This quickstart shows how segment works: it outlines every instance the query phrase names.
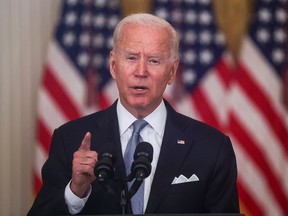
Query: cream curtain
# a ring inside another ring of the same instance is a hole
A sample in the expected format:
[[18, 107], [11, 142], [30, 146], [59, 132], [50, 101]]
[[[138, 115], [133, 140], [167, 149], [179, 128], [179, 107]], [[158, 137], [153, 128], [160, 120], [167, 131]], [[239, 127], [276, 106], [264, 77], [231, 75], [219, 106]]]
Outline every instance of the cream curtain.
[[47, 49], [47, 45], [51, 37], [53, 28], [57, 18], [60, 0], [43, 0], [39, 1], [31, 0], [0, 0], [0, 192], [0, 215], [25, 215], [33, 200], [32, 193], [32, 171], [34, 152], [34, 138], [35, 118], [37, 98], [37, 91], [42, 70], [43, 63], [45, 59]]

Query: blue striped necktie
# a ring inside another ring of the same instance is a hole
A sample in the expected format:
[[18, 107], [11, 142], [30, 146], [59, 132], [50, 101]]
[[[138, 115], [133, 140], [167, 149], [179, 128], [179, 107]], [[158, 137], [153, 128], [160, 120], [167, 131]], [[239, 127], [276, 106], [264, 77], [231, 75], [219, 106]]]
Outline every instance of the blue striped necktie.
[[[141, 119], [140, 119], [133, 122], [133, 131], [132, 135], [129, 140], [126, 148], [124, 156], [124, 160], [126, 168], [126, 175], [129, 175], [131, 172], [131, 167], [133, 160], [134, 153], [137, 145], [139, 142], [143, 141], [140, 135], [141, 130], [148, 124], [145, 120]], [[142, 183], [140, 187], [133, 197], [131, 198], [131, 202], [133, 214], [143, 214], [144, 198], [144, 183]], [[128, 182], [128, 188], [130, 189], [132, 182]]]

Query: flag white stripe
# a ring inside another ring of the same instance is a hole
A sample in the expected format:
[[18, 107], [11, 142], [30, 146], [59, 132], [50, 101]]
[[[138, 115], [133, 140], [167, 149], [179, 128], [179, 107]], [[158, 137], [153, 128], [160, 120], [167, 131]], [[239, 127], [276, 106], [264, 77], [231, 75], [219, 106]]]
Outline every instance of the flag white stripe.
[[52, 99], [48, 93], [47, 93], [45, 88], [41, 88], [39, 92], [39, 103], [38, 118], [40, 118], [42, 120], [49, 131], [53, 131], [56, 127], [58, 127], [64, 123], [68, 121], [68, 120], [62, 112], [60, 108], [58, 108], [58, 104], [54, 102], [53, 97]]
[[238, 179], [244, 187], [249, 193], [253, 198], [258, 205], [262, 208], [266, 215], [275, 216], [284, 216], [284, 214], [279, 206], [272, 193], [269, 186], [267, 185], [265, 177], [261, 173], [258, 166], [254, 164], [250, 157], [251, 156], [246, 155], [244, 151], [243, 151], [239, 142], [237, 142], [237, 138], [232, 135], [231, 134], [231, 138], [233, 142], [233, 147], [235, 151], [236, 155], [237, 163], [239, 172], [238, 173]]
[[224, 124], [227, 122], [227, 115], [228, 109], [227, 111], [228, 106], [227, 102], [228, 102], [226, 97], [227, 95], [227, 91], [225, 88], [224, 84], [221, 80], [221, 78], [217, 70], [213, 70], [206, 76], [204, 81], [202, 83], [201, 87], [204, 91], [210, 105], [209, 106], [213, 108], [214, 113], [219, 123]]
[[281, 87], [282, 86], [282, 82], [279, 77], [275, 76], [276, 73], [269, 63], [265, 60], [261, 53], [248, 36], [243, 42], [243, 47], [240, 53], [240, 59], [242, 60], [242, 64], [249, 69], [248, 70], [249, 74], [253, 77], [253, 79], [261, 88], [261, 89], [271, 102], [271, 104], [277, 112], [284, 117], [286, 112], [286, 119], [288, 118], [287, 113], [285, 109], [281, 100], [282, 95], [283, 91]]
[[48, 153], [46, 151], [42, 146], [41, 143], [37, 142], [35, 146], [35, 156], [34, 171], [37, 177], [41, 178], [41, 171], [42, 167], [44, 164], [47, 158]]
[[201, 117], [198, 112], [196, 108], [195, 107], [194, 102], [191, 98], [191, 95], [185, 93], [185, 95], [179, 100], [175, 106], [177, 111], [178, 111], [183, 114], [191, 117], [198, 120], [201, 120]]
[[252, 139], [263, 152], [268, 162], [271, 167], [271, 170], [275, 172], [275, 176], [279, 176], [280, 178], [284, 178], [283, 171], [282, 167], [286, 157], [285, 152], [277, 137], [272, 133], [273, 130], [269, 127], [269, 123], [264, 120], [266, 119], [262, 116], [257, 107], [253, 106], [253, 103], [248, 100], [249, 96], [245, 95], [242, 91], [238, 86], [234, 85], [233, 89], [231, 91], [231, 109], [237, 116], [242, 126]]
[[[85, 95], [87, 95], [85, 82], [77, 70], [70, 62], [68, 58], [59, 47], [56, 41], [52, 41], [49, 48], [48, 55], [47, 63], [52, 69], [53, 74], [56, 79], [60, 82], [62, 87], [69, 95], [69, 100], [73, 101], [73, 103], [77, 109], [81, 112], [81, 111], [85, 110]], [[53, 88], [53, 86], [50, 87]]]

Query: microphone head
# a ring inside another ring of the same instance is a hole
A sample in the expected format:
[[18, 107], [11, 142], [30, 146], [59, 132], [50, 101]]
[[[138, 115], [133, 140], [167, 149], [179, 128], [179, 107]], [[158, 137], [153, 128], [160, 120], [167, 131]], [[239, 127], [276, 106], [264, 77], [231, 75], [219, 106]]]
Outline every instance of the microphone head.
[[97, 150], [98, 154], [98, 161], [103, 159], [104, 158], [110, 158], [114, 164], [115, 159], [114, 154], [115, 156], [114, 147], [113, 149], [113, 144], [109, 142], [108, 142], [104, 144], [103, 147]]
[[134, 160], [140, 157], [141, 156], [147, 157], [147, 158], [149, 161], [151, 163], [153, 159], [153, 148], [151, 144], [147, 142], [140, 142], [136, 147], [134, 155]]
[[131, 167], [131, 171], [132, 175], [136, 180], [140, 180], [141, 181], [150, 175], [151, 171], [151, 163], [153, 159], [153, 148], [151, 144], [147, 142], [142, 142], [138, 144], [135, 150], [134, 156], [134, 160]]
[[94, 169], [94, 173], [97, 178], [100, 182], [103, 182], [113, 177], [114, 171], [114, 165], [115, 159], [113, 154], [113, 150], [112, 150], [108, 148], [98, 154], [98, 160]]

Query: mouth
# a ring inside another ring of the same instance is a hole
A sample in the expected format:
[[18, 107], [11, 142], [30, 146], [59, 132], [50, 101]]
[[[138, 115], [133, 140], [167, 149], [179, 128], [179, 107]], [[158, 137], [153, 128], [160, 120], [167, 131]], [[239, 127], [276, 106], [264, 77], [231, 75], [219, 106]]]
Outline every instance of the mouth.
[[143, 86], [131, 86], [130, 89], [135, 93], [143, 93], [147, 91], [149, 89], [147, 87]]
[[142, 86], [135, 86], [131, 88], [137, 90], [139, 91], [148, 89], [146, 87]]

